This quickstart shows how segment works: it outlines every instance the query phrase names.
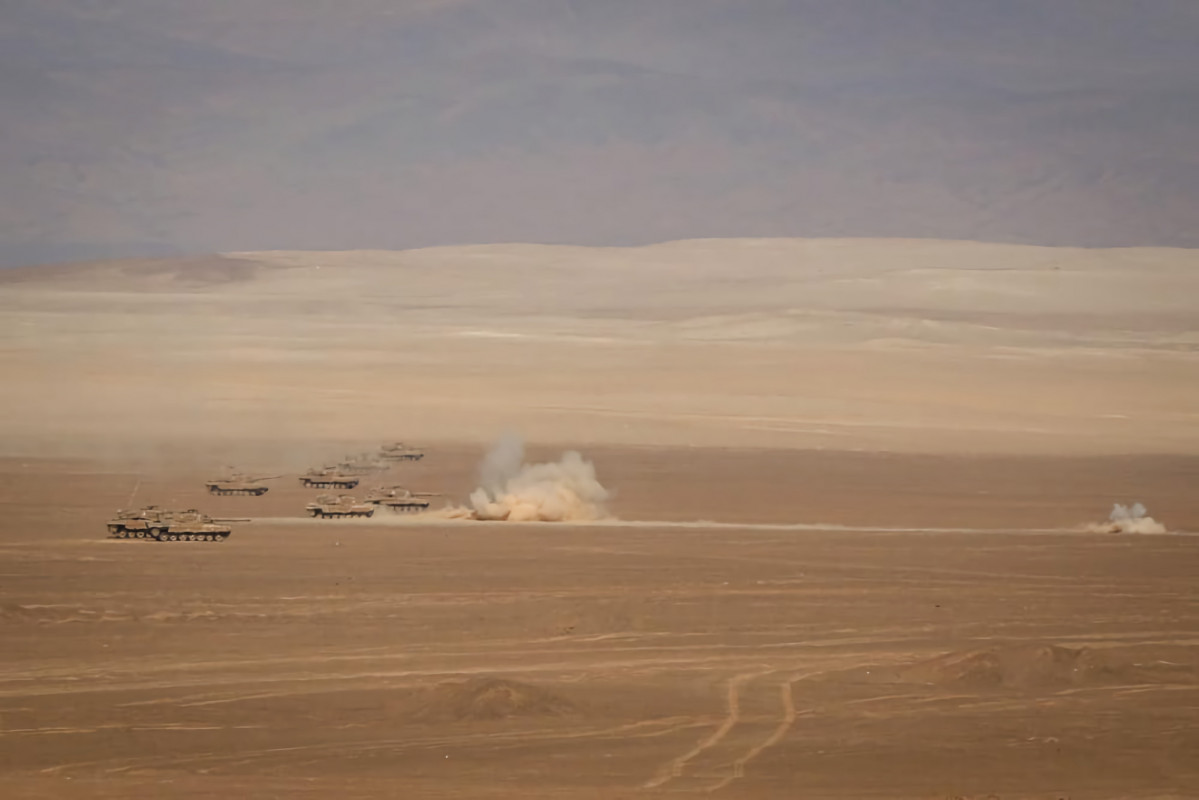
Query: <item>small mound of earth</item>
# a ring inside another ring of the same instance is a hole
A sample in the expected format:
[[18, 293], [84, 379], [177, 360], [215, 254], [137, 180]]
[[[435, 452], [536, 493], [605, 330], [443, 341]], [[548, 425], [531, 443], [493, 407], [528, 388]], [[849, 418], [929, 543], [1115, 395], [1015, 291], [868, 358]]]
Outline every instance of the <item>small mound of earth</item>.
[[901, 671], [903, 680], [936, 685], [975, 689], [1000, 688], [1033, 689], [1050, 689], [1118, 681], [1123, 677], [1124, 670], [1114, 665], [1102, 652], [1087, 648], [1075, 649], [1043, 644], [1039, 645], [1009, 645], [947, 654], [916, 664]]
[[567, 716], [578, 712], [573, 703], [543, 688], [511, 680], [485, 677], [444, 683], [434, 687], [418, 705], [412, 717], [420, 721], [474, 721], [497, 720], [519, 717], [551, 717]]

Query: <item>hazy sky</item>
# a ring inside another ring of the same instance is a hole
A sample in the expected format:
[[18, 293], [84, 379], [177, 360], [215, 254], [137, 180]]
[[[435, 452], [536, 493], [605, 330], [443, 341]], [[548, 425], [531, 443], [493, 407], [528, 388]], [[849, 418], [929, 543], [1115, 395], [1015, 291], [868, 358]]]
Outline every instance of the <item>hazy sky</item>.
[[5, 0], [0, 7], [0, 81], [4, 112], [0, 138], [0, 265], [96, 256], [245, 249], [399, 247], [498, 241], [621, 244], [706, 236], [913, 236], [1092, 245], [1199, 245], [1199, 3], [1189, 0], [643, 0], [204, 0]]

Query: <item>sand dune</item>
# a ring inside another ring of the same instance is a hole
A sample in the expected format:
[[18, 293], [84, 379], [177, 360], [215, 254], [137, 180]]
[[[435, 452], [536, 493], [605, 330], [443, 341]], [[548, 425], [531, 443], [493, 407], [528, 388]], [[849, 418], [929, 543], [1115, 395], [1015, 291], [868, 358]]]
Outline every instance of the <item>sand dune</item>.
[[1199, 422], [1193, 401], [1199, 382], [1196, 298], [1199, 294], [1199, 253], [1166, 249], [1083, 250], [904, 240], [703, 240], [636, 248], [591, 248], [518, 245], [401, 251], [242, 253], [204, 259], [96, 263], [0, 272], [1, 367], [8, 381], [0, 424], [10, 447], [45, 439], [98, 447], [106, 440], [193, 438], [368, 439], [388, 430], [443, 440], [482, 441], [513, 428], [541, 441], [788, 446], [938, 451], [983, 449], [1041, 452], [1192, 452], [1199, 443]]

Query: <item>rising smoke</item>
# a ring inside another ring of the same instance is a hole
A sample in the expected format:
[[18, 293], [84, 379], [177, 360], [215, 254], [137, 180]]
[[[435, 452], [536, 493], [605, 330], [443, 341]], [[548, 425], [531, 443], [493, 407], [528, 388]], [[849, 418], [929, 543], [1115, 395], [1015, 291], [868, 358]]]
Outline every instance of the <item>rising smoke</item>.
[[605, 517], [609, 493], [598, 481], [594, 465], [574, 451], [564, 453], [558, 461], [550, 463], [525, 464], [523, 442], [517, 436], [506, 436], [498, 442], [486, 456], [480, 468], [480, 485], [470, 496], [468, 513], [463, 515], [480, 520], [525, 522], [530, 521], [560, 522], [599, 520]]
[[1165, 526], [1148, 516], [1146, 507], [1139, 502], [1129, 506], [1115, 504], [1107, 522], [1089, 525], [1088, 529], [1095, 532], [1108, 533], [1141, 534], [1163, 534], [1167, 532]]

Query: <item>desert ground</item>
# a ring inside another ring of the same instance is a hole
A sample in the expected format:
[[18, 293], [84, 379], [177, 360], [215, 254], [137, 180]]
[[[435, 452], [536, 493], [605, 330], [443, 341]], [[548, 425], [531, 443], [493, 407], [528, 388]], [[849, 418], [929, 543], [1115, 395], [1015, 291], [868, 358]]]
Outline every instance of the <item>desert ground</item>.
[[[265, 253], [174, 261], [118, 262], [0, 271], [0, 788], [6, 797], [953, 798], [1174, 798], [1199, 796], [1199, 455], [1196, 255], [1178, 250], [1089, 251], [947, 242], [754, 240], [676, 243], [632, 250], [501, 246], [398, 253]], [[553, 462], [564, 449], [581, 451], [610, 495], [602, 519], [528, 523], [463, 520], [439, 507], [469, 507], [491, 442], [510, 430], [526, 438], [529, 462]], [[441, 494], [430, 513], [341, 521], [305, 517], [304, 469], [399, 438], [423, 446], [425, 457], [368, 479]], [[225, 543], [109, 539], [104, 524], [117, 509], [151, 503], [243, 519]], [[231, 466], [278, 477], [263, 497], [211, 497], [203, 482]], [[1140, 502], [1170, 531], [1159, 536], [1096, 532], [1113, 504]]]

